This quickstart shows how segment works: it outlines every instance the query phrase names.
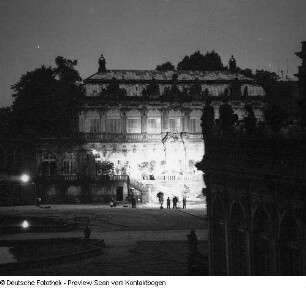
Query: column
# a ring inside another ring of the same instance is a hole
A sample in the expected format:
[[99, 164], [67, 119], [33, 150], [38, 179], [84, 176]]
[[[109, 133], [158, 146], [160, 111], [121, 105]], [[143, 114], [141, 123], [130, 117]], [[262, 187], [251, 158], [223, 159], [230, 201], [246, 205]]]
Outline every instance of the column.
[[79, 114], [79, 123], [78, 132], [85, 132], [85, 112], [83, 111], [82, 110]]
[[183, 113], [183, 132], [189, 132], [189, 125], [190, 115], [192, 110], [189, 108], [184, 108], [183, 111], [184, 115]]
[[120, 110], [121, 114], [120, 112], [121, 122], [121, 130], [122, 134], [126, 134], [127, 133], [126, 124], [126, 118], [127, 120], [126, 114], [126, 110], [124, 109], [122, 109]]
[[141, 133], [143, 134], [145, 133], [146, 135], [147, 131], [147, 120], [148, 116], [147, 118], [148, 110], [146, 109], [142, 109], [140, 110], [141, 114]]
[[100, 112], [100, 121], [101, 133], [105, 133], [106, 131], [106, 110], [102, 109]]
[[169, 109], [165, 108], [162, 108], [161, 111], [162, 118], [161, 116], [162, 133], [165, 133], [170, 131], [169, 126]]

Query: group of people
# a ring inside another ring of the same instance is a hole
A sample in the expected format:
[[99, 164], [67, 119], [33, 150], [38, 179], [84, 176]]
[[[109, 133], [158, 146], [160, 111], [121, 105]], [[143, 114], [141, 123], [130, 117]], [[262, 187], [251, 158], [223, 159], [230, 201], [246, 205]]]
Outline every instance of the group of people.
[[[172, 209], [177, 209], [178, 197], [176, 196], [174, 196], [172, 200]], [[171, 200], [168, 196], [167, 201], [167, 209], [170, 209], [171, 207]], [[187, 203], [186, 197], [183, 197], [183, 202], [182, 200], [183, 205], [183, 209], [186, 209], [186, 201]]]

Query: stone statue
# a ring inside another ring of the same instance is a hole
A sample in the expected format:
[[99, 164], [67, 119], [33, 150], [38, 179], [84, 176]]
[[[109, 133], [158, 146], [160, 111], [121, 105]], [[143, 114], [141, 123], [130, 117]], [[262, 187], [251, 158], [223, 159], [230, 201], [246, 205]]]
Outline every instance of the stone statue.
[[102, 72], [106, 71], [106, 61], [103, 55], [102, 53], [99, 59], [99, 67], [98, 71], [99, 73]]
[[237, 68], [236, 61], [233, 55], [232, 55], [229, 61], [229, 70], [232, 72], [237, 72]]

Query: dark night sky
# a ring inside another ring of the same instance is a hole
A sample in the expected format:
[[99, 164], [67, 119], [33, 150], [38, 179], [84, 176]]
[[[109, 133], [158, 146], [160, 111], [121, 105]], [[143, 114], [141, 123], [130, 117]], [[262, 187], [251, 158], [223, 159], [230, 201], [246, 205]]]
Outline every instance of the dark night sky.
[[106, 57], [108, 69], [154, 69], [157, 65], [169, 60], [176, 64], [186, 55], [198, 50], [204, 53], [215, 49], [221, 56], [223, 63], [227, 64], [229, 58], [233, 53], [240, 68], [265, 69], [276, 72], [283, 70], [286, 74], [288, 62], [289, 77], [296, 72], [301, 61], [293, 54], [301, 49], [300, 42], [306, 40], [306, 0], [156, 0], [26, 0], [0, 0], [0, 67], [1, 71], [0, 86], [0, 106], [10, 105], [12, 101], [10, 86], [16, 82], [23, 73], [43, 65], [54, 65], [54, 58], [60, 55], [66, 58], [79, 60], [77, 68], [84, 79], [97, 71], [97, 62], [101, 52]]

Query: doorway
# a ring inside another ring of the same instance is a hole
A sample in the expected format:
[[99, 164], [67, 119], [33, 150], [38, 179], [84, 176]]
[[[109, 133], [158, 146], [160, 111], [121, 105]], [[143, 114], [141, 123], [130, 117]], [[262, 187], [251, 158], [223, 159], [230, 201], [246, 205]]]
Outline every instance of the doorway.
[[116, 187], [116, 201], [123, 201], [123, 187]]

